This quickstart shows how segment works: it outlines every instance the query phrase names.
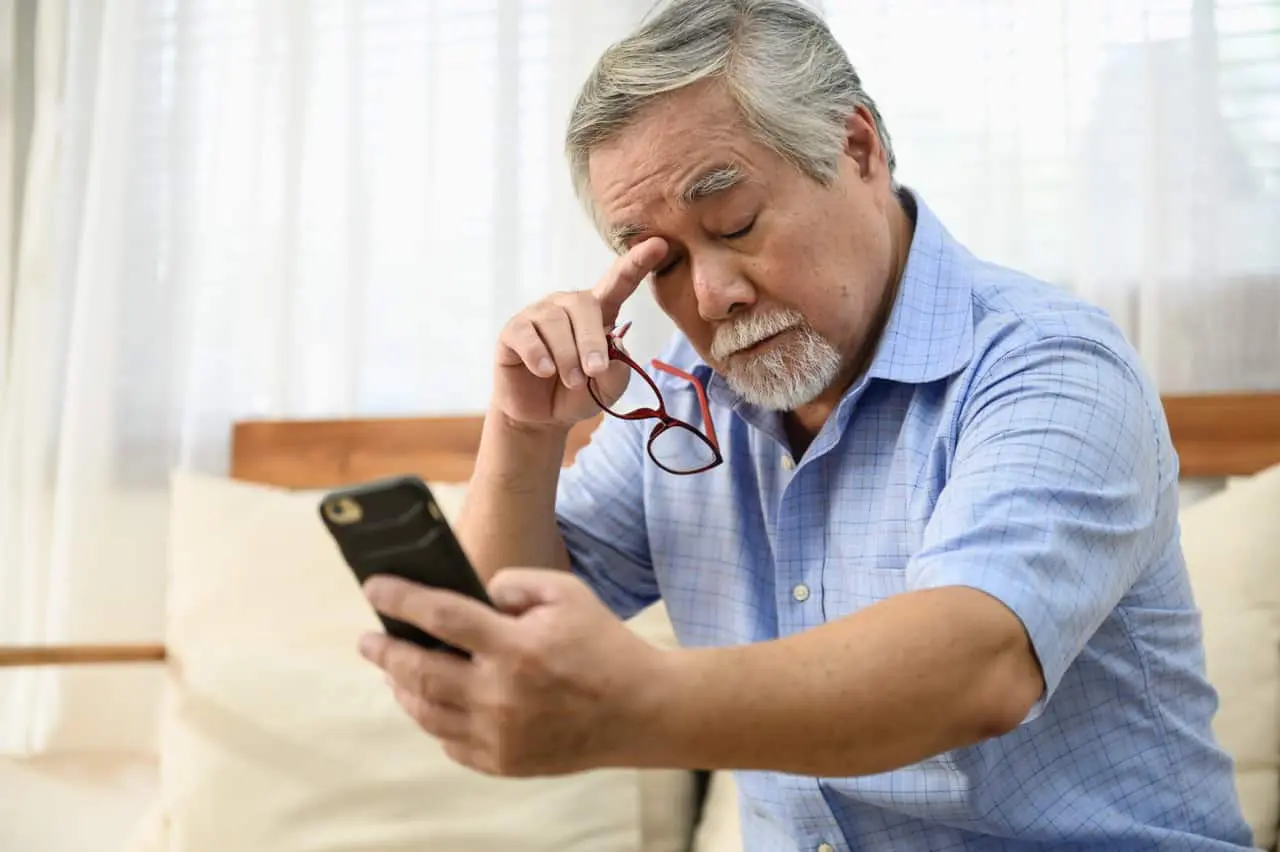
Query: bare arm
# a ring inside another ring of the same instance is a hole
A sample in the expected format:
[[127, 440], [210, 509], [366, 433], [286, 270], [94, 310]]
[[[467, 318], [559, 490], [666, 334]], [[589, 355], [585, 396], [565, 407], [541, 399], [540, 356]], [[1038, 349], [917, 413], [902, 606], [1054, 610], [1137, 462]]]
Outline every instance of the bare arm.
[[476, 466], [455, 530], [464, 549], [486, 584], [500, 568], [511, 566], [533, 566], [569, 569], [569, 558], [555, 522], [556, 489], [569, 431], [563, 427], [533, 428], [512, 423], [503, 413], [492, 410], [485, 420]]
[[363, 653], [394, 676], [402, 706], [428, 731], [443, 739], [453, 759], [492, 774], [523, 776], [605, 767], [771, 770], [823, 778], [885, 772], [1013, 729], [1045, 689], [1028, 637], [1016, 616], [1000, 602], [977, 589], [955, 586], [902, 594], [818, 628], [778, 640], [719, 648], [663, 650], [646, 642], [614, 619], [590, 590], [571, 576], [555, 571], [503, 571], [493, 584], [494, 598], [519, 603], [500, 613], [460, 596], [384, 577], [371, 582], [366, 591], [380, 612], [409, 621], [491, 662], [480, 666], [372, 634]]
[[476, 465], [463, 509], [455, 525], [460, 542], [486, 584], [503, 567], [569, 568], [569, 556], [555, 524], [556, 489], [571, 426], [598, 414], [600, 410], [587, 385], [592, 379], [603, 396], [617, 398], [627, 386], [628, 367], [609, 358], [606, 335], [621, 307], [667, 251], [663, 240], [651, 237], [620, 256], [592, 290], [555, 293], [521, 311], [502, 329], [497, 346], [494, 393], [483, 429]]
[[1042, 692], [1043, 682], [1026, 634], [1015, 615], [995, 599], [971, 588], [952, 587], [899, 595], [846, 618], [786, 639], [727, 648], [686, 650], [671, 654], [660, 712], [649, 722], [657, 726], [638, 759], [664, 766], [763, 769], [813, 776], [847, 776], [885, 772], [1016, 728]]

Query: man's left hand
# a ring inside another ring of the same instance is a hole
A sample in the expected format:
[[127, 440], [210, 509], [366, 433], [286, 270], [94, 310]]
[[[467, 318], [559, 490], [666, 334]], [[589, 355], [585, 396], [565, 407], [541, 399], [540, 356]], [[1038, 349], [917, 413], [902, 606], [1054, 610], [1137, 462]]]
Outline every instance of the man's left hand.
[[636, 765], [646, 758], [646, 740], [660, 716], [667, 652], [644, 641], [608, 610], [579, 578], [560, 570], [509, 569], [496, 574], [488, 589], [496, 609], [464, 596], [386, 576], [370, 578], [364, 591], [377, 612], [407, 622], [473, 655], [469, 660], [444, 651], [429, 651], [375, 632], [361, 639], [361, 653], [385, 671], [399, 703], [424, 730], [438, 738], [453, 761], [490, 775], [521, 776], [560, 774], [605, 766]]

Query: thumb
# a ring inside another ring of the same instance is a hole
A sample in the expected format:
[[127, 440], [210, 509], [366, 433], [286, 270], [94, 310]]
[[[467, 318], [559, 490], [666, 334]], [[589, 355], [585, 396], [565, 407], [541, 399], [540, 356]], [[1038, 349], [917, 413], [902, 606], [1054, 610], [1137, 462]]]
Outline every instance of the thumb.
[[568, 572], [552, 569], [508, 568], [496, 572], [488, 587], [488, 593], [495, 606], [506, 614], [521, 615], [537, 607], [558, 603], [565, 598], [565, 589], [574, 579]]

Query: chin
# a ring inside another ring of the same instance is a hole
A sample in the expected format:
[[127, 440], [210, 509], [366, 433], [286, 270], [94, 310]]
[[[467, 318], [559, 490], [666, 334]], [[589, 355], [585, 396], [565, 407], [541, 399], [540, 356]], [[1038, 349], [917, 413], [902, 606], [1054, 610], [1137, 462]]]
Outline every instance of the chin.
[[770, 411], [790, 412], [813, 402], [829, 389], [839, 374], [839, 361], [822, 369], [806, 370], [765, 371], [756, 369], [731, 369], [723, 375], [730, 387], [748, 403]]
[[731, 357], [721, 372], [730, 387], [747, 402], [767, 410], [783, 412], [792, 411], [811, 403], [823, 394], [839, 378], [842, 362], [838, 351], [815, 333], [805, 329], [794, 342], [788, 341], [786, 345], [775, 345], [759, 355]]
[[787, 386], [780, 383], [776, 385], [765, 385], [755, 382], [739, 382], [730, 377], [726, 377], [730, 386], [747, 402], [762, 409], [784, 413], [796, 410], [812, 402], [820, 396], [826, 387], [814, 389], [808, 386], [793, 385]]

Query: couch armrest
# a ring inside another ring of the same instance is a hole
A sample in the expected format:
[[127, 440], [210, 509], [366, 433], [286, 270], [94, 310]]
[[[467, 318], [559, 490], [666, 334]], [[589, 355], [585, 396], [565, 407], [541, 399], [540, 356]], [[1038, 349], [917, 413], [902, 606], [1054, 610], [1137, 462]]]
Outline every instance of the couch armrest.
[[0, 667], [58, 666], [88, 664], [150, 662], [166, 660], [166, 650], [163, 644], [142, 644], [26, 646], [0, 646]]

